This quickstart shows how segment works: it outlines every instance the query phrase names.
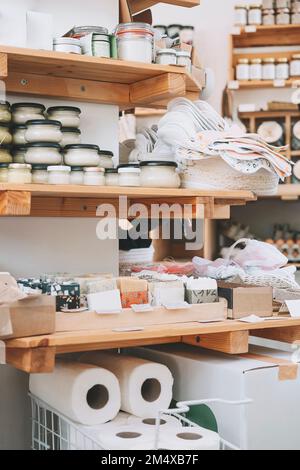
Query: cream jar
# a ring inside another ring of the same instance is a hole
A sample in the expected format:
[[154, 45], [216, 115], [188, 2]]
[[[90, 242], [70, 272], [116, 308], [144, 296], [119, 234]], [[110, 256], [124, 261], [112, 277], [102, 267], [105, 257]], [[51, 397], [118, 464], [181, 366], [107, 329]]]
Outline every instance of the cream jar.
[[61, 37], [53, 40], [53, 50], [55, 51], [69, 53], [78, 54], [82, 54], [82, 52], [81, 43], [79, 39], [66, 37]]
[[12, 163], [13, 160], [12, 157], [10, 150], [10, 147], [7, 145], [3, 145], [1, 146], [0, 147], [0, 163]]
[[99, 165], [101, 167], [105, 169], [110, 169], [114, 168], [113, 158], [114, 156], [113, 152], [108, 151], [104, 150], [100, 150], [99, 153], [100, 160]]
[[262, 80], [262, 60], [258, 58], [256, 59], [252, 59], [250, 63], [250, 73], [249, 71], [250, 76], [250, 80]]
[[275, 11], [272, 7], [271, 9], [264, 9], [262, 15], [263, 13], [263, 25], [275, 25]]
[[119, 180], [118, 169], [106, 169], [105, 174], [106, 186], [119, 186]]
[[104, 168], [96, 167], [86, 167], [88, 168], [84, 168], [84, 185], [97, 186], [105, 186], [105, 174], [104, 176], [105, 171]]
[[24, 124], [20, 125], [17, 125], [12, 128], [12, 133], [13, 133], [12, 137], [12, 141], [14, 145], [26, 145], [27, 143], [25, 136], [27, 130], [27, 126]]
[[180, 31], [180, 38], [181, 42], [189, 45], [193, 47], [194, 43], [195, 30], [194, 26], [188, 25], [183, 25]]
[[25, 160], [25, 156], [27, 152], [27, 145], [18, 145], [13, 147], [12, 152], [13, 162], [16, 163], [26, 163]]
[[191, 57], [190, 53], [187, 51], [177, 51], [177, 65], [185, 67], [190, 71], [192, 66]]
[[167, 29], [167, 33], [169, 37], [169, 38], [173, 39], [179, 37], [181, 32], [182, 26], [181, 24], [170, 24]]
[[244, 5], [236, 5], [235, 7], [234, 24], [237, 26], [246, 26], [248, 22], [248, 10], [246, 6]]
[[300, 54], [294, 54], [290, 63], [290, 73], [291, 77], [300, 77]]
[[249, 6], [248, 20], [248, 24], [251, 25], [261, 25], [262, 23], [262, 6], [259, 4], [254, 4]]
[[119, 182], [119, 186], [126, 187], [139, 187], [141, 184], [140, 179], [141, 171], [139, 167], [139, 165], [121, 165], [118, 169]]
[[59, 144], [42, 142], [40, 143], [31, 143], [27, 145], [27, 151], [25, 157], [25, 162], [31, 164], [54, 165], [61, 165], [62, 161], [61, 148]]
[[12, 121], [16, 124], [26, 124], [30, 120], [38, 119], [40, 120], [45, 118], [44, 113], [46, 109], [44, 105], [36, 103], [16, 103], [11, 106], [12, 116]]
[[281, 80], [289, 80], [290, 70], [288, 58], [278, 58], [276, 62], [276, 79]]
[[176, 170], [178, 166], [176, 162], [156, 161], [145, 161], [140, 163], [141, 173], [141, 187], [166, 188], [178, 188], [181, 186], [181, 182], [180, 177]]
[[161, 49], [156, 52], [156, 63], [162, 65], [176, 65], [177, 63], [177, 53], [175, 49]]
[[7, 163], [0, 163], [0, 183], [6, 183], [8, 180], [8, 168], [9, 164]]
[[110, 58], [111, 54], [110, 49], [110, 38], [108, 34], [93, 34], [92, 43], [92, 52], [93, 56], [97, 57]]
[[64, 150], [65, 152], [64, 157], [64, 161], [66, 165], [71, 166], [94, 167], [99, 166], [100, 160], [99, 152], [100, 152], [99, 146], [95, 145], [83, 144], [79, 144], [75, 145], [67, 145]]
[[0, 145], [6, 145], [11, 143], [12, 141], [12, 136], [10, 132], [9, 124], [7, 123], [0, 123]]
[[238, 81], [242, 81], [249, 80], [250, 76], [250, 73], [249, 60], [245, 58], [243, 59], [239, 59], [236, 68], [236, 78]]
[[22, 164], [14, 163], [9, 165], [8, 170], [8, 183], [25, 184], [30, 184], [32, 181], [31, 169], [31, 165], [27, 164]]
[[9, 123], [11, 120], [11, 116], [12, 118], [10, 107], [10, 103], [6, 101], [0, 101], [0, 122], [5, 123]]
[[67, 166], [48, 166], [47, 170], [48, 172], [48, 182], [49, 184], [58, 185], [66, 185], [70, 184], [70, 178], [71, 168]]
[[84, 183], [84, 169], [81, 167], [72, 167], [70, 175], [70, 184], [73, 185], [83, 185]]
[[32, 183], [37, 184], [47, 184], [48, 182], [48, 176], [47, 165], [32, 165]]
[[265, 59], [263, 59], [262, 74], [262, 79], [265, 80], [275, 80], [276, 76], [275, 58], [267, 58]]
[[65, 147], [68, 145], [73, 145], [80, 144], [81, 142], [81, 133], [80, 129], [76, 128], [74, 128], [62, 127], [61, 132], [62, 130], [62, 140], [59, 144], [63, 147]]
[[61, 124], [59, 121], [51, 120], [32, 120], [27, 122], [26, 127], [27, 125], [27, 130], [25, 134], [25, 138], [28, 143], [32, 143], [41, 142], [55, 143], [59, 144], [62, 139]]
[[288, 8], [277, 9], [276, 22], [276, 24], [279, 25], [286, 25], [290, 24], [290, 9]]
[[50, 119], [56, 120], [61, 122], [62, 127], [77, 128], [80, 126], [80, 116], [81, 112], [80, 108], [76, 107], [66, 106], [57, 106], [55, 107], [51, 107], [47, 110], [47, 114]]
[[152, 27], [146, 23], [123, 23], [118, 26], [116, 32], [118, 56], [120, 60], [134, 61], [146, 63], [152, 63], [153, 57], [154, 32]]
[[298, 2], [297, 2], [293, 5], [292, 12], [291, 23], [294, 24], [300, 24], [300, 3]]

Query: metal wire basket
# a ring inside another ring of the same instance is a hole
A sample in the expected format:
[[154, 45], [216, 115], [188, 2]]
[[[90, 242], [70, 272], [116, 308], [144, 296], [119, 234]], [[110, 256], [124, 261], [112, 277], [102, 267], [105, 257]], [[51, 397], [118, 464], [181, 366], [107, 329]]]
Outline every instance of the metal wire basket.
[[[30, 393], [32, 408], [32, 449], [40, 451], [47, 450], [57, 451], [74, 450], [91, 450], [93, 451], [106, 450], [101, 443], [79, 427], [73, 422], [51, 407]], [[184, 427], [199, 429], [199, 426], [185, 417], [192, 406], [205, 405], [216, 403], [233, 406], [240, 406], [252, 403], [248, 400], [240, 401], [229, 401], [218, 399], [212, 399], [210, 400], [204, 400], [178, 403], [177, 408], [169, 410], [162, 410], [157, 417], [155, 431], [153, 446], [153, 450], [159, 450], [159, 441], [161, 429], [160, 423], [163, 416], [168, 415], [176, 417]], [[241, 450], [221, 438], [220, 450]]]

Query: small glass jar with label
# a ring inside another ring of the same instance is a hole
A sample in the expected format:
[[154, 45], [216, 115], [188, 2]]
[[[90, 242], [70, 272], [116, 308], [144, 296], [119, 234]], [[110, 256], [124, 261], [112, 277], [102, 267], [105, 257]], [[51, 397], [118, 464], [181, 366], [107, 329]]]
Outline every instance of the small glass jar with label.
[[276, 62], [276, 80], [289, 80], [290, 70], [288, 58], [278, 58]]
[[290, 24], [290, 9], [288, 8], [282, 8], [277, 10], [276, 19], [276, 24], [279, 25], [286, 25]]
[[262, 25], [275, 25], [275, 10], [273, 9], [264, 9], [262, 13], [263, 19], [262, 23], [264, 24]]
[[237, 26], [246, 26], [248, 22], [248, 10], [246, 5], [236, 5], [235, 7], [234, 24]]
[[84, 171], [83, 167], [72, 167], [72, 170], [70, 176], [70, 184], [73, 185], [84, 185]]
[[162, 65], [176, 65], [177, 63], [177, 53], [175, 49], [161, 49], [157, 51], [156, 56], [156, 63]]
[[106, 169], [105, 173], [106, 185], [107, 186], [118, 186], [119, 184], [119, 180], [118, 169]]
[[298, 79], [300, 76], [300, 54], [294, 54], [292, 57], [290, 64], [290, 76], [293, 78], [297, 77]]
[[32, 183], [37, 184], [47, 184], [48, 182], [48, 172], [47, 170], [48, 166], [46, 165], [32, 165]]
[[261, 25], [262, 23], [262, 8], [261, 4], [253, 4], [249, 6], [248, 19], [248, 24], [251, 25]]
[[105, 186], [105, 172], [104, 168], [96, 167], [86, 167], [88, 168], [84, 168], [84, 185], [97, 186]]
[[262, 59], [258, 58], [257, 58], [250, 60], [250, 80], [262, 80]]
[[22, 164], [14, 163], [9, 165], [8, 170], [8, 183], [23, 184], [29, 184], [32, 182], [31, 165], [27, 164]]
[[239, 59], [238, 62], [236, 69], [236, 80], [241, 81], [246, 81], [250, 79], [250, 71], [249, 60], [245, 58], [243, 59]]
[[300, 2], [295, 2], [292, 8], [292, 12], [291, 21], [292, 24], [300, 24]]
[[264, 60], [263, 58], [262, 75], [262, 79], [265, 80], [272, 80], [274, 81], [276, 77], [276, 72], [275, 59], [273, 58], [265, 58]]

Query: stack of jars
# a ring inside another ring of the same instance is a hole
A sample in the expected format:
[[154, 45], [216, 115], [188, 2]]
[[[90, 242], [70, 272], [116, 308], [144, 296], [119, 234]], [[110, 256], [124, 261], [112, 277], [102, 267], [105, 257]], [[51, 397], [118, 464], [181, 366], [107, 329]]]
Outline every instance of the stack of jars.
[[243, 58], [239, 59], [236, 68], [236, 78], [238, 81], [261, 80], [267, 80], [272, 81], [277, 80], [300, 79], [300, 54], [294, 54], [289, 60], [287, 57], [271, 58], [273, 57], [259, 58], [251, 58], [253, 59]]
[[277, 25], [300, 24], [300, 0], [263, 0], [262, 4], [238, 5], [235, 8], [235, 25], [239, 26], [256, 25], [254, 26], [265, 25]]

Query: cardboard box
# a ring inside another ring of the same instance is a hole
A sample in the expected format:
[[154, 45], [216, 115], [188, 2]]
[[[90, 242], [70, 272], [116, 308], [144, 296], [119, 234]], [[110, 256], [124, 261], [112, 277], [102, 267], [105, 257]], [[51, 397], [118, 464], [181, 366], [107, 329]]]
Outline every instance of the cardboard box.
[[2, 318], [3, 322], [0, 321], [0, 339], [8, 339], [41, 335], [46, 334], [51, 334], [55, 332], [56, 314], [55, 301], [55, 297], [44, 295], [40, 295], [33, 298], [28, 298], [0, 308], [0, 319]]
[[273, 316], [273, 289], [270, 287], [242, 286], [238, 284], [223, 283], [219, 281], [218, 285], [219, 297], [227, 299], [228, 305], [228, 319], [240, 319], [254, 314], [259, 317], [269, 317]]
[[291, 363], [291, 353], [258, 347], [250, 347], [251, 354], [242, 356], [231, 356], [182, 345], [173, 345], [153, 348], [138, 348], [129, 352], [134, 355], [165, 364], [170, 370], [175, 379], [174, 388], [174, 397], [175, 401], [198, 400], [216, 398], [231, 400], [239, 400], [250, 399], [254, 402], [249, 405], [237, 406], [209, 405], [217, 420], [219, 432], [222, 438], [244, 450], [300, 450], [300, 408], [299, 404], [300, 390], [300, 379], [299, 364]]

